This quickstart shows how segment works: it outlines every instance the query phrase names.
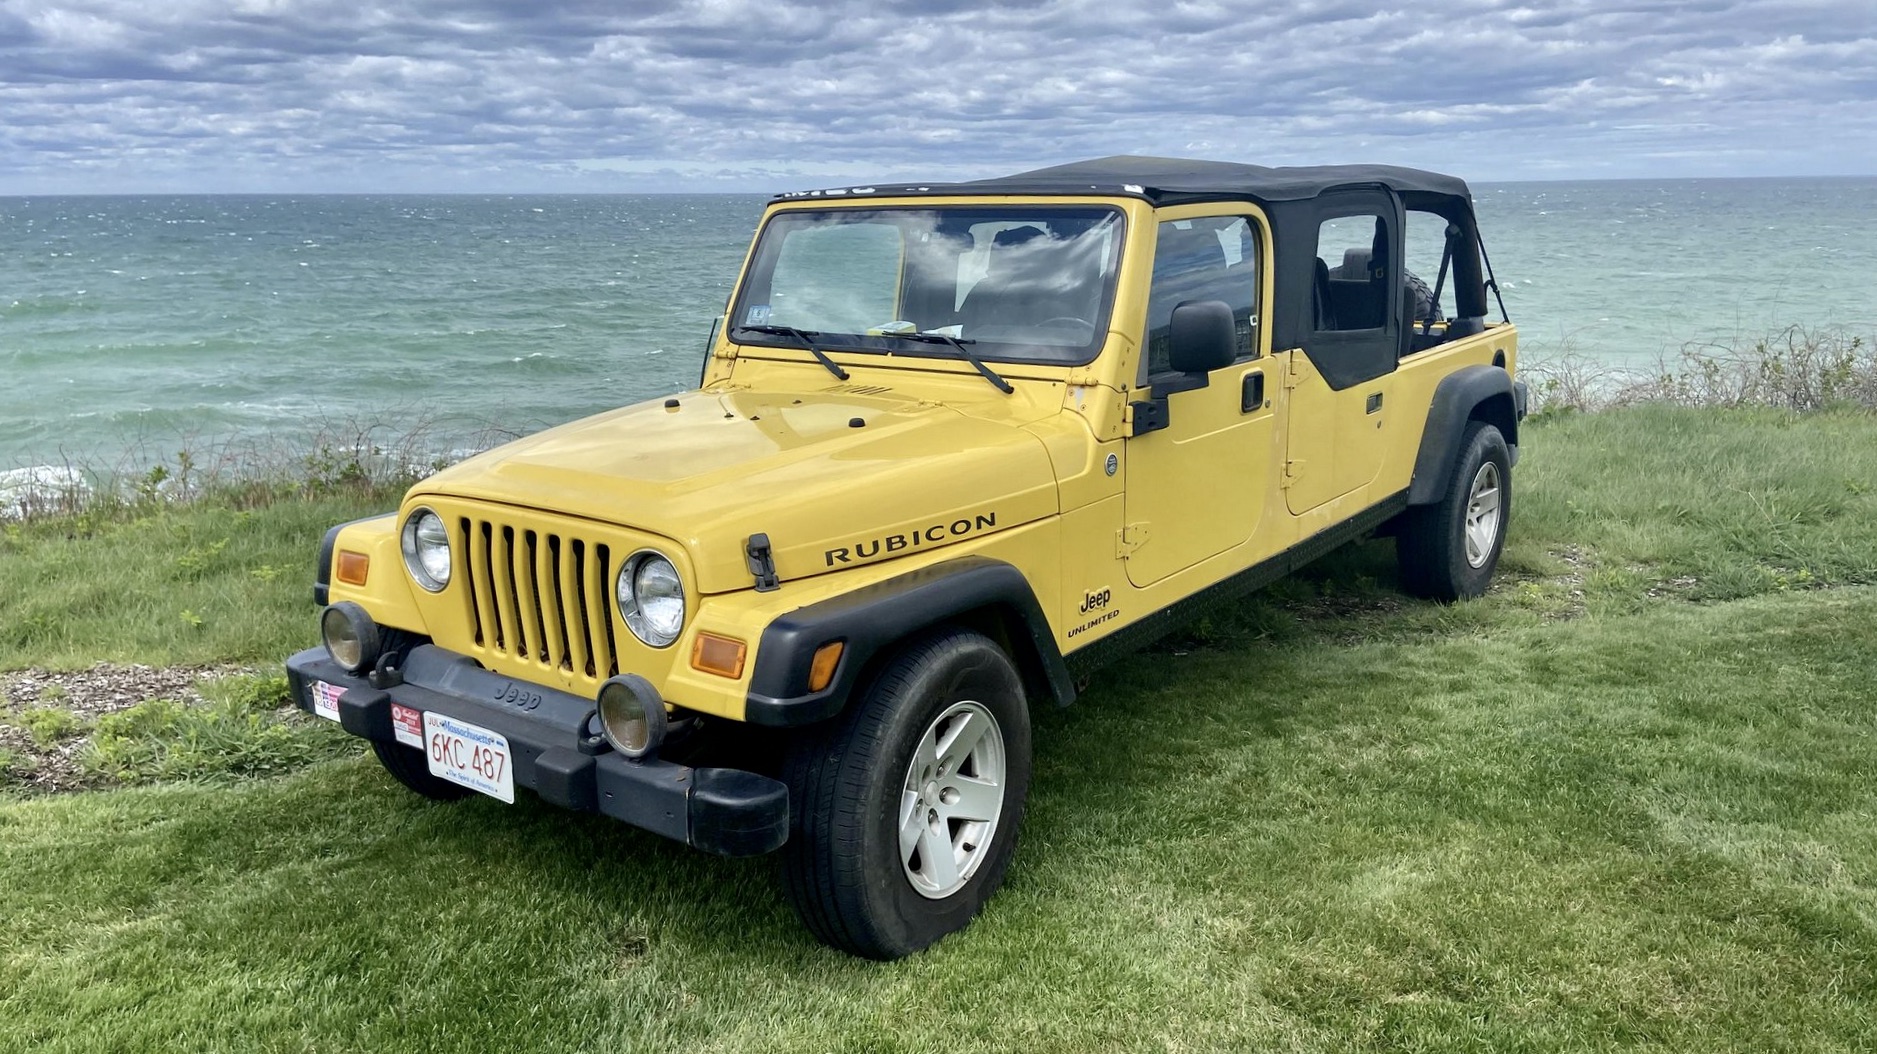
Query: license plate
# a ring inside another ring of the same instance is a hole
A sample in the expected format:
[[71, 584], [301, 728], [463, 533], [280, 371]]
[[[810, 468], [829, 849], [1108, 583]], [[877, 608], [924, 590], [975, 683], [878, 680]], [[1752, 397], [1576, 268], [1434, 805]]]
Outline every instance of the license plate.
[[512, 758], [506, 738], [499, 733], [427, 710], [423, 715], [428, 771], [435, 776], [512, 804], [514, 800]]
[[339, 701], [344, 689], [339, 686], [313, 679], [310, 684], [313, 707], [313, 711], [316, 715], [336, 722], [340, 720]]

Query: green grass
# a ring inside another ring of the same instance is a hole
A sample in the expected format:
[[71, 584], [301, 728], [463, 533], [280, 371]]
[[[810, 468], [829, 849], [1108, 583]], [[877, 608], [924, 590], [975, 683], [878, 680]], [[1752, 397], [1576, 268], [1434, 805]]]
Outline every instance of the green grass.
[[396, 507], [397, 495], [368, 493], [303, 500], [282, 500], [242, 509], [214, 499], [181, 506], [146, 505], [93, 517], [62, 518], [0, 527], [0, 671], [34, 665], [52, 668], [83, 668], [101, 660], [168, 664], [270, 661], [315, 639], [310, 593], [318, 542], [330, 525]]
[[[1392, 593], [1387, 542], [1356, 548], [1104, 673], [1073, 709], [1039, 713], [1032, 807], [1009, 883], [976, 925], [896, 965], [857, 962], [814, 945], [773, 892], [769, 861], [715, 860], [611, 822], [563, 813], [533, 800], [433, 805], [407, 794], [358, 752], [281, 776], [0, 801], [0, 1051], [346, 1050], [1021, 1051], [1156, 1050], [1859, 1050], [1877, 1040], [1877, 498], [1877, 429], [1868, 416], [1638, 410], [1567, 418], [1529, 429], [1503, 586], [1483, 601], [1440, 609]], [[114, 638], [125, 656], [172, 645]]]
[[165, 698], [150, 699], [100, 718], [81, 758], [88, 779], [127, 784], [180, 780], [212, 781], [283, 774], [318, 761], [357, 754], [357, 742], [335, 731], [330, 724], [286, 708], [290, 701], [285, 676], [223, 678], [203, 683], [203, 690], [209, 697], [207, 705], [189, 706]]

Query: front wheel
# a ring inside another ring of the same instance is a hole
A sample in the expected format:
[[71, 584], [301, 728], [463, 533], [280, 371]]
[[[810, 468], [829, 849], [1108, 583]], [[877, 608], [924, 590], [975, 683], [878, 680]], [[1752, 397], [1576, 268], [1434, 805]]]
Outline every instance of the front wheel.
[[798, 741], [787, 763], [792, 831], [782, 853], [785, 891], [806, 926], [825, 944], [868, 958], [890, 960], [910, 954], [967, 925], [1000, 884], [1015, 847], [1030, 775], [1030, 725], [1020, 679], [1008, 656], [990, 639], [968, 630], [946, 630], [905, 646], [840, 717]]
[[1480, 596], [1487, 588], [1503, 546], [1511, 505], [1510, 451], [1497, 427], [1475, 419], [1469, 422], [1462, 438], [1460, 456], [1438, 502], [1410, 510], [1403, 518], [1397, 537], [1398, 559], [1403, 586], [1413, 594], [1447, 602]]

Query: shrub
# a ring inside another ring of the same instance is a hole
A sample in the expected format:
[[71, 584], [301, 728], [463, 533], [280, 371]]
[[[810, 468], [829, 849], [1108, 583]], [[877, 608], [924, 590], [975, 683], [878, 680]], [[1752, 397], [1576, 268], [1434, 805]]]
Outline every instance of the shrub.
[[24, 710], [10, 716], [7, 721], [29, 732], [36, 746], [46, 747], [84, 732], [88, 726], [84, 720], [67, 710], [54, 707], [37, 707]]
[[1535, 412], [1544, 414], [1589, 411], [1615, 406], [1652, 403], [1711, 408], [1767, 407], [1803, 413], [1848, 407], [1877, 412], [1877, 347], [1866, 337], [1841, 328], [1815, 329], [1796, 325], [1750, 342], [1705, 341], [1686, 344], [1675, 356], [1642, 373], [1607, 364], [1577, 351], [1568, 340], [1554, 350], [1533, 350], [1522, 359], [1519, 372], [1531, 385]]

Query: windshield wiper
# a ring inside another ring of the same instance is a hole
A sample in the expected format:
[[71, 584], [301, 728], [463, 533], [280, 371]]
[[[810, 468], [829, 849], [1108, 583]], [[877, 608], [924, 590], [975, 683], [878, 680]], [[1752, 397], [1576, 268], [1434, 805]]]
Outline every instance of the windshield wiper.
[[807, 331], [788, 326], [764, 324], [751, 324], [732, 327], [733, 331], [740, 330], [791, 338], [797, 342], [801, 348], [811, 353], [817, 361], [839, 380], [844, 381], [849, 380], [849, 374], [837, 363], [815, 344], [814, 338], [820, 335], [815, 331]]
[[988, 367], [967, 345], [976, 342], [969, 338], [959, 338], [941, 333], [907, 332], [891, 334], [899, 338], [923, 343], [947, 345], [955, 348], [966, 361], [1003, 393], [1011, 394], [1015, 389], [1004, 379]]

